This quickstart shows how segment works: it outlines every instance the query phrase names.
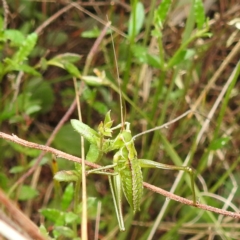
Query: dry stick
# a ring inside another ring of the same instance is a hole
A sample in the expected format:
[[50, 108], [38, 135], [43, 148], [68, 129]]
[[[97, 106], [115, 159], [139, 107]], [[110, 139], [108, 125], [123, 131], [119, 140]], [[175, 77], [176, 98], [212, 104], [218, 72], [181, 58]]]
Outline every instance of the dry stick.
[[99, 238], [99, 227], [100, 223], [101, 209], [101, 201], [98, 201], [97, 208], [96, 218], [95, 227], [94, 236], [94, 240], [98, 240]]
[[[62, 126], [69, 118], [70, 116], [73, 112], [76, 107], [76, 100], [74, 100], [70, 107], [58, 124], [54, 130], [51, 135], [48, 139], [46, 143], [46, 146], [49, 146], [52, 142], [54, 140], [55, 136]], [[35, 163], [25, 174], [21, 176], [18, 180], [11, 188], [9, 192], [9, 196], [13, 190], [29, 176], [35, 171], [43, 157], [46, 153], [44, 152], [42, 152], [39, 156]]]
[[[237, 213], [229, 211], [224, 210], [207, 205], [198, 203], [194, 204], [193, 201], [187, 199], [176, 195], [160, 188], [145, 182], [143, 182], [143, 186], [149, 189], [150, 190], [160, 194], [164, 196], [168, 199], [171, 199], [175, 201], [180, 202], [186, 205], [192, 206], [197, 208], [213, 212], [234, 218], [239, 219], [240, 219], [240, 213]], [[1, 132], [0, 133], [0, 138], [11, 141], [20, 145], [25, 146], [31, 148], [37, 149], [55, 154], [58, 157], [63, 158], [74, 162], [78, 162], [80, 164], [82, 163], [82, 159], [66, 153], [48, 146], [41, 145], [18, 138], [15, 134], [11, 135]], [[85, 164], [93, 168], [99, 168], [103, 166], [86, 161], [85, 160]]]
[[[81, 234], [81, 239], [86, 240], [88, 239], [87, 224], [87, 217], [88, 219], [87, 212], [87, 193], [86, 182], [86, 178], [85, 171], [86, 173], [85, 162], [85, 154], [84, 141], [84, 137], [82, 136], [80, 137], [81, 141], [81, 157], [83, 161], [82, 162], [82, 215]], [[77, 84], [77, 80], [74, 76], [73, 80], [75, 91], [75, 98], [77, 103], [78, 117], [81, 123], [82, 122], [82, 116], [80, 100], [81, 95], [80, 88], [79, 90]], [[77, 209], [76, 210], [77, 202], [78, 201], [80, 200], [77, 198], [75, 198], [74, 205], [74, 213]], [[79, 188], [80, 185], [80, 183], [79, 179], [76, 183], [75, 187], [78, 188]], [[84, 86], [84, 85], [83, 81], [82, 84], [82, 90]], [[79, 185], [79, 186], [76, 186], [77, 185]]]
[[42, 30], [52, 23], [55, 20], [61, 15], [72, 8], [74, 7], [72, 6], [74, 5], [70, 4], [66, 6], [57, 12], [49, 18], [35, 30], [35, 33], [40, 34]]
[[23, 212], [17, 208], [15, 204], [6, 196], [4, 192], [0, 189], [0, 201], [3, 207], [4, 206], [10, 214], [11, 216], [21, 227], [23, 229], [33, 238], [31, 239], [41, 240], [45, 240], [45, 238], [40, 234], [40, 230], [39, 229]]
[[102, 40], [106, 33], [108, 28], [111, 24], [109, 21], [105, 26], [101, 33], [94, 43], [86, 59], [86, 62], [85, 67], [83, 73], [83, 75], [86, 75], [87, 74], [91, 63], [94, 55], [95, 55], [98, 50], [98, 48]]
[[[83, 174], [82, 175], [82, 201], [83, 205], [82, 218], [81, 230], [82, 236], [81, 236], [83, 240], [88, 239], [87, 232], [87, 196], [86, 191], [87, 193], [86, 184], [86, 178], [85, 174]], [[85, 66], [83, 71], [83, 75], [87, 75], [88, 71], [94, 55], [95, 55], [102, 40], [105, 35], [110, 24], [111, 23], [107, 23], [101, 33], [96, 40], [93, 45], [87, 57]], [[82, 149], [82, 159], [85, 154], [84, 151], [84, 139], [81, 135]], [[81, 116], [80, 106], [80, 102], [78, 102], [78, 106], [79, 110], [78, 109], [79, 114], [79, 118], [81, 122], [82, 121]], [[76, 80], [74, 81], [76, 92], [76, 97], [79, 101], [78, 95], [78, 92], [76, 84]], [[85, 164], [82, 164], [82, 172], [84, 173], [85, 171]], [[80, 88], [83, 89], [84, 83], [83, 81]], [[85, 162], [84, 160], [83, 163]]]
[[2, 2], [4, 13], [4, 22], [3, 29], [6, 29], [7, 28], [8, 20], [8, 16], [10, 12], [9, 9], [9, 7], [6, 0], [2, 0]]
[[6, 238], [6, 239], [13, 240], [17, 239], [20, 240], [29, 240], [29, 236], [28, 238], [20, 234], [20, 232], [19, 232], [10, 225], [9, 225], [0, 218], [0, 234], [1, 236]]

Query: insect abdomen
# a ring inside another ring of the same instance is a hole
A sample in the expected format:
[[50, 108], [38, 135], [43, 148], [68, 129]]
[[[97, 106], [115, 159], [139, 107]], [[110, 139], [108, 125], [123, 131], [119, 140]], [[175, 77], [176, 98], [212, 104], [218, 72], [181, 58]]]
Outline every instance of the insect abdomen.
[[137, 159], [134, 158], [134, 159], [126, 161], [126, 165], [125, 168], [120, 171], [120, 173], [122, 181], [122, 188], [127, 200], [132, 208], [134, 213], [139, 210], [140, 210], [140, 204], [143, 192], [143, 180], [141, 168], [139, 164]]

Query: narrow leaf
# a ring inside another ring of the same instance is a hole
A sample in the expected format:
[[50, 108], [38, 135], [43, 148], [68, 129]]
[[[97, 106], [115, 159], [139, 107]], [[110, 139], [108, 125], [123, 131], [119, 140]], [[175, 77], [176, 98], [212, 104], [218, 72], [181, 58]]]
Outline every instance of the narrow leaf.
[[16, 63], [20, 63], [27, 59], [27, 58], [33, 49], [37, 41], [38, 36], [37, 35], [36, 33], [31, 33], [33, 34], [28, 35], [26, 39], [22, 44], [17, 52], [14, 54], [13, 59]]
[[96, 76], [83, 76], [80, 78], [88, 84], [88, 85], [97, 87], [98, 86], [106, 85], [109, 83], [105, 81], [103, 81], [105, 80], [101, 78]]
[[23, 201], [35, 198], [37, 195], [38, 197], [38, 192], [37, 190], [30, 187], [26, 185], [23, 185], [20, 190], [18, 197], [18, 199]]
[[87, 125], [83, 123], [78, 120], [74, 119], [72, 119], [71, 122], [73, 128], [79, 133], [87, 140], [91, 143], [97, 145], [100, 141], [99, 135], [98, 134], [95, 130], [91, 128]]
[[74, 232], [71, 228], [64, 226], [57, 226], [53, 229], [62, 235], [67, 238], [73, 239], [74, 237]]
[[212, 141], [209, 147], [210, 150], [216, 150], [221, 149], [229, 142], [230, 138], [228, 137], [222, 137], [224, 138], [220, 138], [213, 140], [215, 141]]
[[22, 65], [19, 65], [14, 69], [11, 70], [23, 71], [23, 72], [31, 74], [35, 76], [41, 76], [41, 74], [34, 69], [34, 68], [30, 66], [25, 64], [20, 64]]
[[162, 0], [159, 6], [156, 10], [154, 16], [154, 20], [155, 24], [159, 25], [157, 26], [161, 28], [162, 28], [163, 24], [165, 21], [168, 13], [171, 6], [171, 0]]
[[202, 0], [195, 0], [194, 3], [194, 12], [196, 20], [197, 26], [198, 29], [202, 29], [203, 26], [205, 22], [205, 15], [204, 8]]
[[63, 65], [64, 68], [68, 73], [77, 78], [80, 78], [81, 76], [81, 74], [77, 67], [73, 64], [69, 62], [65, 62]]
[[97, 38], [100, 34], [101, 33], [98, 27], [96, 26], [94, 26], [93, 29], [86, 31], [85, 31], [81, 33], [81, 37], [86, 38]]
[[80, 179], [80, 175], [77, 171], [71, 170], [67, 171], [65, 170], [57, 172], [54, 176], [54, 179], [60, 182], [74, 182], [78, 181], [79, 177]]
[[73, 199], [74, 192], [73, 183], [70, 183], [66, 188], [62, 197], [61, 202], [61, 206], [62, 210], [64, 210], [65, 211], [69, 206]]
[[64, 223], [64, 213], [56, 209], [46, 208], [48, 209], [41, 209], [40, 212], [42, 215], [53, 222], [58, 225], [63, 225]]
[[94, 144], [91, 144], [88, 152], [86, 156], [86, 160], [92, 162], [97, 162], [98, 160], [99, 159], [100, 159], [102, 154], [101, 153], [98, 146]]
[[10, 40], [10, 46], [22, 46], [20, 45], [24, 42], [25, 38], [23, 34], [19, 31], [14, 29], [9, 29], [4, 31], [4, 39], [0, 38], [0, 41], [4, 41], [5, 42], [6, 40]]
[[[143, 25], [145, 16], [144, 9], [144, 7], [142, 3], [140, 2], [138, 2], [135, 9], [131, 12], [129, 23], [128, 31], [128, 35], [132, 37], [132, 36], [134, 37], [139, 34], [140, 31]], [[136, 19], [134, 20], [134, 15]], [[134, 25], [135, 23], [135, 27]], [[136, 12], [133, 12], [134, 11]]]

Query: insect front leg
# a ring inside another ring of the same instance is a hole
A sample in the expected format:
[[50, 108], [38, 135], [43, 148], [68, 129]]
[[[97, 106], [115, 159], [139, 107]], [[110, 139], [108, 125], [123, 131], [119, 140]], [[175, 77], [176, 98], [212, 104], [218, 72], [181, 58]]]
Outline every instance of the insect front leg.
[[193, 195], [193, 203], [196, 204], [196, 195], [195, 190], [194, 177], [194, 173], [193, 169], [187, 166], [177, 166], [164, 164], [156, 162], [151, 160], [143, 159], [138, 159], [139, 161], [140, 166], [143, 168], [156, 168], [170, 170], [175, 170], [182, 171], [180, 170], [187, 172], [189, 174], [191, 181], [191, 187]]
[[117, 165], [115, 164], [111, 164], [113, 165], [109, 165], [99, 168], [98, 168], [91, 170], [87, 171], [87, 175], [90, 174], [95, 173], [95, 174], [110, 175], [115, 175], [118, 173], [114, 173], [106, 172], [103, 170], [107, 170], [115, 167]]
[[120, 231], [125, 231], [124, 220], [123, 222], [122, 205], [122, 185], [121, 178], [118, 171], [112, 172], [108, 172], [104, 171], [112, 168], [115, 168], [117, 164], [113, 164], [107, 166], [96, 169], [95, 169], [88, 171], [87, 170], [87, 174], [93, 174], [108, 175], [109, 182], [112, 195], [115, 209], [116, 214], [119, 226]]
[[121, 178], [119, 174], [118, 174], [114, 176], [108, 176], [111, 192], [112, 193], [115, 210], [118, 222], [120, 231], [125, 231], [124, 220], [123, 222], [122, 204], [122, 185]]

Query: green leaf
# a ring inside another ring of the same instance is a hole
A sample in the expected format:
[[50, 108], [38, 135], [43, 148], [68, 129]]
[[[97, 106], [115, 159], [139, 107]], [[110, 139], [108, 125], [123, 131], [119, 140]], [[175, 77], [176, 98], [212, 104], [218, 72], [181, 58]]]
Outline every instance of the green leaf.
[[88, 152], [86, 156], [86, 160], [92, 162], [96, 162], [100, 157], [102, 155], [100, 151], [99, 152], [99, 147], [97, 145], [93, 144], [91, 144], [89, 148]]
[[66, 186], [68, 187], [66, 187], [61, 200], [61, 206], [62, 210], [64, 210], [65, 211], [69, 206], [73, 200], [74, 192], [73, 183], [71, 183]]
[[41, 76], [41, 74], [32, 67], [28, 65], [24, 64], [19, 65], [13, 66], [11, 70], [13, 71], [14, 70], [18, 71], [22, 71], [26, 73], [28, 73], [34, 76]]
[[104, 122], [104, 126], [109, 127], [107, 128], [111, 128], [111, 127], [113, 123], [112, 119], [111, 118], [111, 113], [110, 115], [111, 111], [110, 109], [106, 114], [105, 117]]
[[40, 103], [41, 108], [40, 112], [42, 113], [46, 113], [52, 109], [55, 99], [55, 95], [51, 86], [51, 83], [45, 81], [44, 82], [42, 78], [35, 78], [30, 81], [29, 81], [26, 87], [27, 91], [32, 93], [31, 99]]
[[29, 55], [33, 49], [37, 41], [38, 37], [39, 36], [35, 33], [31, 33], [33, 34], [28, 35], [26, 39], [21, 45], [18, 51], [15, 53], [13, 57], [13, 61], [17, 63], [21, 63], [25, 60], [26, 60]]
[[[49, 161], [49, 157], [48, 157], [45, 155], [41, 160], [39, 164], [38, 162], [38, 166], [42, 166], [48, 163]], [[33, 167], [37, 160], [37, 158], [32, 160], [31, 160], [28, 165], [28, 167]]]
[[59, 149], [61, 149], [61, 150], [76, 156], [80, 156], [81, 153], [80, 148], [80, 139], [79, 135], [72, 127], [70, 123], [68, 123], [63, 126], [57, 134], [54, 140], [54, 146]]
[[183, 50], [179, 51], [169, 60], [168, 65], [167, 67], [170, 68], [177, 65], [182, 62], [184, 61], [186, 53], [187, 53], [187, 50]]
[[76, 219], [77, 221], [79, 217], [80, 216], [72, 212], [67, 212], [65, 215], [65, 220], [66, 224], [70, 224], [76, 221]]
[[83, 56], [78, 54], [72, 53], [67, 52], [67, 53], [57, 55], [55, 58], [61, 59], [61, 61], [73, 63], [75, 63], [81, 60], [82, 57]]
[[198, 29], [202, 29], [205, 22], [205, 13], [203, 4], [202, 0], [195, 0], [194, 3], [194, 12], [196, 20], [197, 26]]
[[54, 175], [54, 179], [60, 182], [75, 182], [79, 180], [80, 176], [80, 175], [77, 171], [73, 170], [63, 170], [58, 172]]
[[105, 114], [107, 112], [108, 108], [105, 103], [99, 101], [95, 101], [92, 103], [92, 107], [95, 108], [93, 109], [99, 112], [101, 114]]
[[39, 229], [41, 233], [45, 238], [50, 240], [48, 231], [47, 230], [43, 224], [41, 224], [39, 228]]
[[38, 105], [32, 105], [28, 107], [25, 112], [27, 115], [30, 115], [36, 112], [40, 111], [41, 107]]
[[23, 201], [27, 200], [32, 199], [39, 195], [38, 191], [37, 190], [30, 187], [26, 185], [23, 185], [20, 189], [18, 197], [18, 199]]
[[[138, 2], [135, 9], [131, 12], [129, 23], [128, 30], [128, 34], [130, 37], [134, 37], [139, 34], [140, 31], [143, 26], [145, 16], [144, 7], [142, 3], [140, 2]], [[135, 22], [134, 21], [134, 15], [136, 19], [135, 18]], [[134, 22], [135, 24], [135, 26], [134, 27]], [[136, 12], [133, 12], [134, 11]]]
[[224, 137], [216, 139], [210, 143], [209, 149], [212, 150], [216, 150], [221, 149], [229, 142], [230, 138], [231, 137]]
[[21, 166], [15, 166], [11, 168], [9, 172], [13, 174], [18, 173], [20, 173], [24, 171], [25, 169], [25, 167]]
[[80, 78], [81, 76], [81, 74], [77, 67], [73, 64], [69, 62], [65, 62], [64, 64], [63, 62], [63, 66], [66, 71], [73, 76], [77, 78]]
[[111, 127], [113, 123], [113, 120], [111, 120], [110, 113], [110, 112], [109, 110], [105, 116], [104, 123], [102, 122], [101, 121], [98, 127], [98, 130], [99, 134], [104, 136], [107, 137], [112, 137], [112, 133], [113, 129], [112, 131]]
[[45, 209], [41, 209], [40, 212], [43, 216], [57, 225], [64, 225], [65, 221], [65, 216], [64, 212], [62, 212], [56, 209], [52, 209], [49, 208]]
[[0, 31], [4, 29], [4, 21], [2, 16], [0, 16]]
[[81, 135], [87, 140], [91, 143], [97, 145], [99, 144], [100, 140], [98, 133], [93, 129], [91, 128], [87, 125], [80, 121], [75, 119], [71, 119], [71, 123], [73, 128]]
[[76, 54], [68, 53], [64, 53], [66, 54], [61, 54], [53, 58], [46, 62], [44, 63], [46, 64], [56, 66], [64, 69], [73, 76], [80, 78], [81, 76], [81, 74], [77, 67], [73, 64], [73, 63], [80, 60], [81, 58], [81, 56]]
[[54, 228], [55, 232], [56, 231], [61, 235], [67, 238], [68, 238], [72, 239], [74, 236], [75, 235], [73, 230], [68, 227], [62, 226], [57, 226], [55, 227]]
[[145, 63], [151, 66], [159, 68], [160, 66], [160, 60], [159, 56], [150, 54], [149, 55], [148, 50], [147, 48], [142, 46], [143, 45], [136, 44], [132, 46], [132, 50], [133, 54], [137, 60], [137, 61], [141, 63]]
[[50, 32], [47, 36], [47, 43], [52, 46], [57, 47], [55, 46], [60, 46], [68, 41], [68, 34], [66, 32], [60, 31], [54, 31]]
[[13, 148], [16, 151], [20, 153], [22, 153], [27, 156], [34, 157], [34, 158], [38, 156], [39, 154], [39, 150], [35, 149], [25, 148], [27, 147], [21, 146], [20, 145], [10, 142], [9, 143]]
[[81, 36], [84, 38], [96, 38], [100, 35], [100, 31], [98, 27], [96, 26], [94, 26], [93, 29], [86, 31], [82, 32]]
[[5, 173], [1, 172], [0, 173], [0, 188], [2, 188], [2, 189], [7, 191], [8, 189], [9, 191], [9, 185], [8, 187], [9, 181], [9, 175], [8, 177]]
[[[96, 218], [97, 210], [97, 206], [98, 202], [97, 198], [89, 197], [87, 199], [87, 206], [90, 219], [94, 219]], [[76, 213], [78, 214], [82, 213], [82, 203], [78, 204], [78, 205]]]
[[75, 161], [74, 166], [75, 170], [78, 172], [79, 172], [80, 175], [82, 172], [82, 165], [76, 162]]
[[103, 81], [105, 80], [101, 78], [96, 76], [82, 76], [81, 79], [88, 84], [88, 85], [97, 87], [98, 86], [106, 85], [109, 83], [105, 81]]
[[56, 56], [50, 60], [49, 61], [49, 62], [53, 61], [54, 62], [58, 62], [62, 63], [66, 62], [75, 63], [79, 61], [82, 57], [83, 56], [78, 54], [72, 53], [63, 53], [65, 54], [60, 54]]
[[18, 114], [20, 115], [16, 115], [9, 121], [12, 123], [16, 122], [20, 119], [14, 117], [19, 117], [22, 113], [22, 117], [25, 113], [26, 115], [30, 115], [34, 113], [35, 113], [41, 109], [40, 101], [32, 99], [32, 94], [29, 92], [25, 92], [27, 93], [23, 93], [18, 96], [17, 100], [14, 104], [15, 113], [16, 112], [20, 113]]
[[25, 39], [25, 37], [20, 31], [13, 29], [8, 29], [4, 31], [4, 39], [0, 38], [0, 41], [4, 41], [5, 42], [6, 40], [10, 40], [10, 46], [21, 46]]
[[171, 6], [171, 0], [162, 0], [159, 6], [156, 10], [154, 14], [154, 21], [158, 28], [162, 29], [168, 13]]
[[146, 60], [147, 64], [151, 66], [156, 68], [160, 68], [161, 64], [160, 66], [160, 60], [159, 56], [147, 53], [146, 58]]

